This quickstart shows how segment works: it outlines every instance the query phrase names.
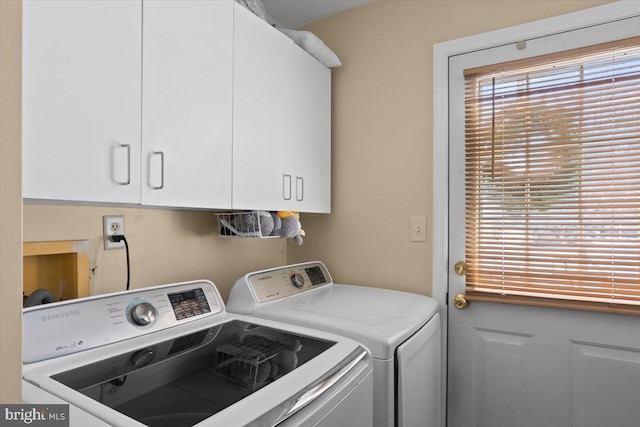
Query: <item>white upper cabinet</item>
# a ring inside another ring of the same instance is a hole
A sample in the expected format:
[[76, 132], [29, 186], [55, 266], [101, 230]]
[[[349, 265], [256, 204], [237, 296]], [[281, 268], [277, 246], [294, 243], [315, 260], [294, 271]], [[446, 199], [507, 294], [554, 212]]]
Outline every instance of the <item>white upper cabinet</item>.
[[25, 198], [104, 202], [140, 203], [140, 190], [141, 26], [142, 22], [141, 3], [133, 1], [43, 1], [26, 0], [23, 5], [23, 194]]
[[233, 1], [145, 1], [143, 20], [142, 129], [142, 204], [147, 205], [201, 208], [231, 208], [233, 45]]
[[293, 159], [293, 171], [292, 191], [295, 204], [290, 210], [305, 212], [329, 213], [331, 206], [331, 71], [301, 48], [294, 46], [293, 65]]
[[235, 6], [234, 34], [233, 158], [233, 209], [289, 210], [287, 204], [293, 197], [288, 183], [293, 179], [291, 168], [292, 160], [292, 99], [293, 41], [241, 6]]
[[191, 0], [135, 1], [24, 0], [23, 27], [23, 198], [78, 202], [138, 204], [153, 206], [208, 209], [250, 209], [330, 212], [330, 130], [331, 72], [290, 39], [232, 0], [202, 1]]
[[234, 32], [233, 209], [248, 209], [285, 210], [330, 213], [331, 178], [330, 174], [331, 138], [331, 71], [287, 38], [241, 6], [236, 6]]

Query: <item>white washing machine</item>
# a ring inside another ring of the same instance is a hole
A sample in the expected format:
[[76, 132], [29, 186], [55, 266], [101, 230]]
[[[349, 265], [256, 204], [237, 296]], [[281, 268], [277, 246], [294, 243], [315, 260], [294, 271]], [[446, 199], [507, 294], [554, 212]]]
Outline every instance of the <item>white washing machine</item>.
[[195, 281], [109, 294], [26, 308], [23, 314], [23, 402], [27, 404], [70, 404], [70, 425], [75, 427], [98, 426], [206, 427], [231, 426], [332, 427], [346, 425], [370, 427], [373, 421], [372, 394], [372, 370], [370, 354], [360, 343], [337, 335], [262, 319], [227, 313], [217, 288], [209, 281]]
[[326, 331], [351, 338], [365, 345], [372, 352], [374, 371], [374, 427], [441, 427], [442, 408], [441, 330], [437, 303], [434, 299], [416, 294], [368, 287], [334, 284], [325, 264], [316, 261], [249, 273], [237, 280], [226, 303], [229, 311]]

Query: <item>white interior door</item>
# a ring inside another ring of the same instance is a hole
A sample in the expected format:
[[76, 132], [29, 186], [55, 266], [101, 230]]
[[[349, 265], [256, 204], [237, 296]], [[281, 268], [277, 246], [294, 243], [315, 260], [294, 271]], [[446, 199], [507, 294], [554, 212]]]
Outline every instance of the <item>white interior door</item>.
[[627, 20], [528, 41], [525, 49], [517, 49], [515, 43], [496, 48], [452, 57], [449, 64], [450, 150], [449, 262], [448, 323], [448, 427], [580, 426], [597, 427], [607, 426], [624, 427], [637, 426], [640, 419], [640, 319], [636, 316], [476, 302], [472, 302], [465, 310], [454, 309], [453, 300], [457, 294], [464, 294], [465, 279], [453, 273], [453, 265], [464, 258], [464, 205], [464, 69], [575, 48], [640, 35], [640, 19], [635, 18]]

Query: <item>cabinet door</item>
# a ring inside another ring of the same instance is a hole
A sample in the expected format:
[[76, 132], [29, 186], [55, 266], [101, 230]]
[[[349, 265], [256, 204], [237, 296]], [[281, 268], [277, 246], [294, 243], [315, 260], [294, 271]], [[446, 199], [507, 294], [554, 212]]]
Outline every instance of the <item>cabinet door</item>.
[[295, 45], [293, 59], [293, 163], [295, 172], [293, 183], [293, 196], [296, 202], [295, 210], [302, 212], [330, 213], [331, 207], [331, 71], [302, 49]]
[[233, 24], [233, 1], [144, 1], [142, 145], [142, 204], [199, 208], [231, 208], [231, 191]]
[[234, 46], [233, 158], [233, 208], [240, 209], [288, 210], [294, 197], [292, 186], [294, 179], [292, 167], [292, 128], [291, 124], [292, 110], [292, 65], [293, 41], [241, 6], [235, 5]]
[[23, 194], [24, 198], [103, 202], [139, 203], [140, 199], [140, 175], [139, 170], [141, 82], [141, 1], [42, 1], [28, 0], [23, 2]]

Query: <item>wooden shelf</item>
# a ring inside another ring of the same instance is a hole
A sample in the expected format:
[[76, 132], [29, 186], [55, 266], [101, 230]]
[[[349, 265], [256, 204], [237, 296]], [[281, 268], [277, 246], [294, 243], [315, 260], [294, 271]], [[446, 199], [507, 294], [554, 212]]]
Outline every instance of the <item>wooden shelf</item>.
[[43, 288], [49, 290], [56, 301], [72, 299], [89, 295], [89, 240], [74, 240], [70, 241], [23, 242], [23, 292], [27, 296], [36, 290]]

